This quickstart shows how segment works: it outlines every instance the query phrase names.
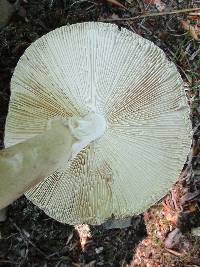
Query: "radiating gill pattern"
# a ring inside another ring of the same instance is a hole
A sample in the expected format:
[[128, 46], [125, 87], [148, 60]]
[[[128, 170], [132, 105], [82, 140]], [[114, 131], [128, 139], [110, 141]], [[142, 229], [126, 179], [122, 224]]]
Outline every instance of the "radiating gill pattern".
[[11, 84], [11, 100], [6, 124], [5, 141], [6, 146], [18, 143], [44, 131], [49, 120], [56, 117], [67, 119], [74, 115], [83, 116], [92, 110], [104, 116], [107, 123], [106, 133], [99, 139], [94, 141], [80, 152], [75, 159], [64, 166], [34, 188], [28, 191], [26, 195], [30, 200], [41, 208], [50, 216], [64, 223], [77, 224], [83, 223], [98, 224], [103, 222], [113, 214], [117, 218], [134, 215], [143, 211], [162, 197], [176, 180], [183, 166], [191, 143], [189, 114], [181, 79], [173, 63], [169, 62], [163, 52], [151, 42], [125, 29], [119, 30], [116, 25], [90, 22], [63, 27], [55, 30], [40, 38], [29, 47], [21, 58], [15, 70]]

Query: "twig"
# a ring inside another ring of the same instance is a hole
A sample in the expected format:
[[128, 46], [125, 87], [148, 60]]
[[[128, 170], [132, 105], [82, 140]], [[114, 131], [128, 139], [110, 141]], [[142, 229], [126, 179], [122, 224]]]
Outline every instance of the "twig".
[[173, 250], [166, 248], [165, 249], [165, 250], [174, 255], [178, 257], [184, 256], [183, 255], [183, 254]]
[[175, 194], [172, 188], [171, 193], [171, 197], [176, 211], [180, 211], [179, 210], [176, 199], [175, 198]]
[[[1, 259], [3, 260], [0, 259], [0, 263], [6, 263], [11, 264], [16, 266], [16, 263], [18, 266], [18, 264], [15, 260], [15, 262], [8, 260]], [[2, 266], [3, 266], [3, 265], [2, 264]], [[4, 266], [5, 266], [5, 265], [4, 264]]]
[[42, 255], [47, 259], [48, 259], [48, 256], [42, 251], [28, 238], [27, 237], [23, 232], [16, 224], [17, 223], [12, 222], [13, 225], [20, 234], [25, 241], [27, 243], [28, 243], [33, 247]]
[[143, 15], [139, 15], [134, 17], [118, 18], [110, 19], [102, 19], [99, 21], [108, 21], [106, 22], [113, 21], [121, 21], [134, 20], [142, 18], [151, 17], [159, 16], [170, 15], [184, 13], [186, 13], [200, 10], [200, 8], [189, 8], [187, 9], [175, 10], [171, 11], [151, 13], [147, 13]]

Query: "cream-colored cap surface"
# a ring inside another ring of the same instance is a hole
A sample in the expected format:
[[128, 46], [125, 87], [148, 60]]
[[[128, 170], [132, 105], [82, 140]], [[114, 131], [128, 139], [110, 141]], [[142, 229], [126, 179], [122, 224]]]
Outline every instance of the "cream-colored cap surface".
[[34, 188], [27, 192], [26, 196], [50, 216], [61, 222], [72, 224], [86, 223], [99, 224], [103, 222], [113, 214], [116, 218], [120, 218], [140, 213], [164, 196], [178, 177], [185, 162], [191, 143], [189, 113], [182, 80], [174, 64], [168, 61], [163, 51], [149, 41], [123, 28], [119, 30], [116, 25], [93, 22], [88, 22], [59, 28], [40, 38], [29, 47], [19, 61], [13, 75], [11, 83], [11, 97], [5, 132], [5, 143], [6, 147], [23, 141], [44, 131], [49, 120], [56, 117], [68, 119], [74, 116], [82, 117], [88, 114], [91, 110], [105, 119], [106, 124], [104, 134], [81, 151], [70, 163], [57, 171]]

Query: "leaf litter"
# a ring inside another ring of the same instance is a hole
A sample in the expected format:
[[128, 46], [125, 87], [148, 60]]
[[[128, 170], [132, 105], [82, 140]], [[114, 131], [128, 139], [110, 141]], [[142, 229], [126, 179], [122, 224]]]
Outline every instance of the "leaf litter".
[[[164, 50], [169, 59], [175, 62], [185, 82], [188, 99], [191, 109], [191, 118], [194, 129], [192, 151], [177, 182], [163, 200], [140, 216], [133, 217], [130, 226], [123, 229], [106, 229], [101, 226], [90, 226], [90, 231], [84, 241], [84, 251], [81, 247], [80, 237], [74, 227], [61, 224], [48, 217], [40, 210], [23, 197], [18, 200], [9, 207], [7, 220], [0, 224], [0, 266], [19, 266], [23, 267], [38, 266], [83, 267], [101, 266], [126, 267], [130, 266], [147, 267], [171, 267], [198, 266], [200, 261], [199, 233], [200, 221], [200, 198], [199, 194], [200, 186], [200, 102], [199, 96], [200, 76], [200, 58], [198, 37], [199, 21], [199, 11], [181, 12], [174, 12], [174, 10], [186, 10], [199, 7], [199, 2], [194, 0], [192, 5], [183, 1], [167, 0], [157, 1], [143, 0], [131, 1], [69, 1], [63, 0], [48, 1], [31, 0], [33, 1], [20, 1], [23, 12], [13, 14], [8, 23], [0, 32], [0, 146], [3, 147], [3, 134], [9, 99], [9, 84], [15, 66], [26, 48], [34, 41], [47, 32], [63, 25], [92, 20], [94, 21], [114, 19], [123, 19], [115, 22], [120, 25], [152, 41]], [[157, 12], [158, 16], [145, 16]], [[191, 33], [191, 25], [195, 30], [195, 35]], [[188, 23], [184, 28], [182, 21]], [[134, 21], [127, 18], [136, 17]]]

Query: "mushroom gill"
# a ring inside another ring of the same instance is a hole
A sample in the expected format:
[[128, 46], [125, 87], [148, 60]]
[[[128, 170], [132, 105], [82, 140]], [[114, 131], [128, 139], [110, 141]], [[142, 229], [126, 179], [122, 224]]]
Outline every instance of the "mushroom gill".
[[101, 137], [95, 140], [85, 147], [79, 147], [80, 153], [71, 160], [70, 164], [64, 165], [53, 174], [33, 188], [26, 192], [26, 196], [50, 216], [61, 222], [72, 224], [88, 223], [93, 224], [100, 224], [113, 215], [117, 218], [121, 218], [140, 213], [164, 196], [176, 180], [180, 173], [189, 151], [191, 142], [189, 113], [182, 80], [174, 64], [167, 59], [163, 51], [151, 42], [123, 28], [120, 31], [116, 25], [93, 22], [89, 22], [69, 26], [65, 26], [52, 31], [40, 38], [29, 47], [19, 61], [12, 78], [11, 85], [11, 97], [5, 132], [5, 143], [7, 147], [25, 140], [43, 132], [48, 121], [56, 117], [63, 119], [69, 119], [73, 117], [82, 117], [92, 112], [99, 115], [105, 123]]

